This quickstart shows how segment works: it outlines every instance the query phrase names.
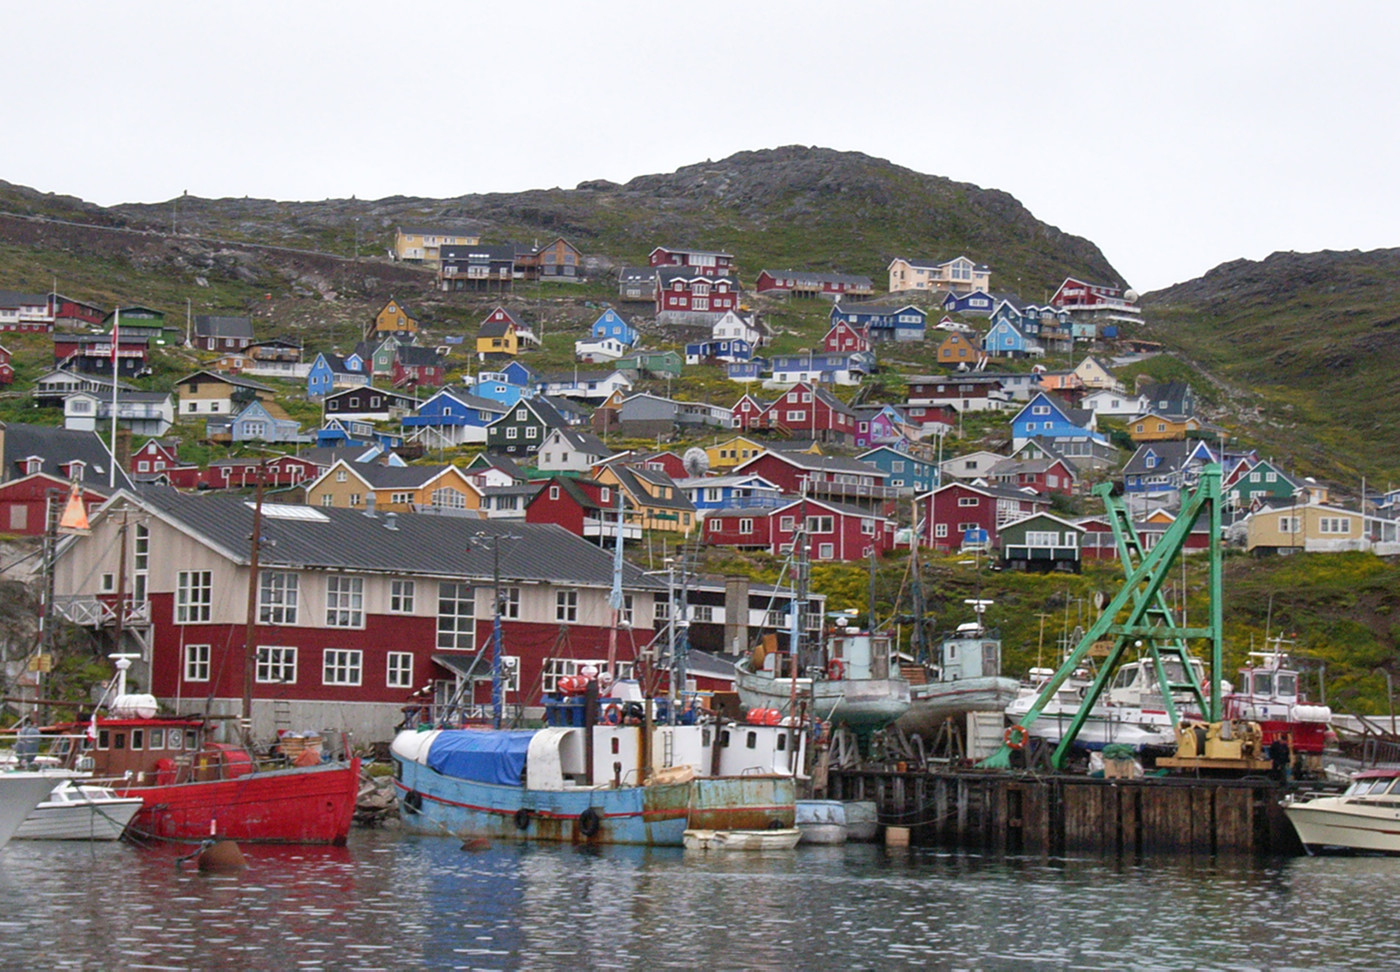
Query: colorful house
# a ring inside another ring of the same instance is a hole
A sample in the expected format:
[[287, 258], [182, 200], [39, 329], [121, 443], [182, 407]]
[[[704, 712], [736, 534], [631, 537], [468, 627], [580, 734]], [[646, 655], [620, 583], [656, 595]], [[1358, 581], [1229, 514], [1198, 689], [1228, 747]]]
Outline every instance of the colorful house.
[[437, 266], [440, 261], [442, 246], [476, 246], [480, 241], [480, 237], [476, 232], [440, 227], [396, 227], [395, 256], [400, 261], [424, 263], [429, 266]]
[[687, 268], [659, 269], [655, 301], [655, 309], [658, 323], [712, 323], [724, 314], [738, 309], [739, 283], [736, 277], [707, 275]]
[[417, 465], [395, 466], [373, 463], [350, 462], [341, 458], [306, 487], [306, 506], [314, 508], [346, 508], [378, 513], [407, 513], [421, 510], [460, 511], [478, 509], [480, 502], [480, 491], [462, 470], [454, 465], [421, 466]]
[[969, 482], [953, 481], [920, 496], [916, 499], [921, 543], [945, 551], [957, 551], [966, 544], [985, 545], [989, 549], [997, 547], [1000, 528], [1032, 514], [1049, 511], [1050, 501], [1029, 491], [997, 486], [980, 486]]
[[441, 387], [445, 380], [446, 366], [444, 360], [434, 349], [412, 345], [401, 345], [397, 348], [393, 361], [392, 374], [392, 382], [395, 388]]
[[780, 293], [800, 297], [829, 297], [837, 299], [843, 296], [869, 296], [874, 293], [873, 281], [868, 276], [791, 270], [770, 271], [765, 269], [760, 271], [755, 286], [756, 293]]
[[339, 389], [362, 387], [369, 384], [370, 376], [358, 354], [344, 357], [327, 352], [319, 352], [312, 363], [307, 375], [307, 394], [310, 399], [319, 399]]
[[[560, 476], [553, 478], [547, 484], [538, 487], [524, 507], [524, 522], [535, 524], [554, 524], [575, 535], [594, 542], [615, 542], [617, 531], [618, 490], [615, 485], [592, 479]], [[636, 522], [629, 522], [629, 514], [636, 520], [634, 508], [628, 503], [624, 493], [622, 534], [625, 541], [642, 539], [642, 527]]]
[[948, 334], [940, 343], [936, 352], [938, 364], [946, 366], [969, 368], [977, 364], [983, 355], [966, 334], [957, 331]]
[[858, 461], [871, 465], [885, 475], [887, 484], [903, 496], [918, 495], [936, 488], [940, 484], [937, 463], [916, 456], [906, 449], [895, 445], [881, 445], [857, 456]]
[[414, 414], [404, 416], [400, 421], [408, 438], [429, 447], [448, 447], [471, 443], [486, 443], [488, 426], [505, 414], [511, 405], [475, 394], [465, 389], [450, 386], [440, 390], [429, 399], [419, 404]]
[[638, 332], [627, 321], [624, 317], [609, 307], [595, 320], [590, 329], [590, 334], [594, 340], [612, 339], [629, 348], [637, 343], [639, 336]]
[[682, 267], [701, 275], [715, 277], [729, 276], [738, 272], [733, 254], [717, 251], [708, 251], [658, 246], [652, 250], [648, 257], [649, 265], [654, 268]]
[[968, 292], [948, 292], [942, 302], [942, 310], [948, 314], [968, 314], [984, 316], [990, 316], [994, 309], [996, 300], [989, 294], [981, 289]]
[[1048, 392], [1039, 392], [1031, 397], [1030, 401], [1018, 411], [1011, 421], [1014, 448], [1019, 448], [1027, 439], [1036, 438], [1054, 439], [1080, 437], [1087, 435], [1098, 436], [1106, 446], [1108, 442], [1095, 432], [1096, 422], [1093, 413], [1071, 407], [1062, 399]]
[[391, 298], [375, 316], [372, 322], [367, 326], [364, 337], [368, 340], [392, 334], [404, 336], [415, 334], [419, 329], [419, 322], [401, 301]]
[[889, 475], [870, 464], [845, 456], [826, 456], [803, 452], [787, 452], [769, 450], [734, 468], [734, 474], [756, 474], [778, 486], [785, 493], [827, 499], [881, 512], [898, 497], [899, 491], [888, 485]]
[[864, 330], [856, 327], [845, 320], [839, 320], [832, 323], [822, 342], [822, 349], [828, 352], [870, 352], [870, 342]]
[[1129, 419], [1128, 430], [1130, 438], [1136, 443], [1185, 439], [1189, 432], [1199, 431], [1202, 427], [1201, 421], [1193, 416], [1174, 416], [1149, 412]]
[[783, 431], [793, 435], [802, 435], [818, 441], [846, 442], [854, 440], [858, 424], [856, 416], [846, 404], [826, 390], [804, 381], [786, 391], [767, 407], [762, 420], [764, 427]]
[[632, 509], [625, 520], [647, 530], [688, 534], [699, 521], [694, 506], [668, 473], [656, 468], [619, 462], [610, 462], [598, 467], [594, 478], [600, 482], [621, 489]]
[[475, 346], [477, 354], [481, 356], [514, 356], [521, 352], [523, 344], [520, 325], [503, 307], [497, 306], [482, 322], [477, 333]]
[[942, 262], [929, 259], [894, 258], [888, 266], [890, 292], [935, 290], [959, 292], [990, 291], [990, 269], [986, 265], [978, 264], [962, 255]]
[[1030, 337], [1015, 323], [1008, 319], [995, 320], [988, 332], [981, 339], [982, 350], [991, 357], [1010, 358], [1042, 357], [1046, 351], [1040, 342]]
[[688, 498], [702, 517], [716, 510], [735, 508], [774, 508], [787, 504], [791, 497], [785, 497], [776, 485], [757, 475], [718, 475], [680, 478], [675, 483]]
[[869, 510], [832, 501], [808, 497], [793, 499], [783, 506], [773, 509], [745, 507], [717, 510], [705, 518], [705, 542], [719, 546], [755, 547], [757, 538], [767, 537], [767, 551], [778, 557], [790, 552], [800, 529], [805, 530], [809, 556], [813, 562], [848, 562], [877, 557], [894, 548], [894, 522]]
[[[718, 471], [731, 469], [766, 451], [765, 445], [745, 436], [738, 435], [705, 448], [710, 470]], [[746, 396], [734, 408], [737, 420], [740, 407], [746, 403], [760, 415], [766, 406]], [[746, 428], [756, 427], [748, 424], [741, 424], [736, 421], [736, 425]], [[749, 413], [747, 408], [744, 413], [747, 417]]]
[[830, 320], [833, 325], [842, 321], [863, 332], [871, 343], [890, 340], [899, 341], [920, 341], [924, 339], [927, 327], [927, 312], [911, 304], [900, 305], [856, 304], [845, 307], [838, 304], [831, 309]]
[[1083, 527], [1042, 511], [1008, 523], [999, 528], [999, 543], [1001, 564], [1008, 569], [1031, 572], [1064, 571], [1078, 573], [1080, 568], [1081, 544], [1085, 531]]

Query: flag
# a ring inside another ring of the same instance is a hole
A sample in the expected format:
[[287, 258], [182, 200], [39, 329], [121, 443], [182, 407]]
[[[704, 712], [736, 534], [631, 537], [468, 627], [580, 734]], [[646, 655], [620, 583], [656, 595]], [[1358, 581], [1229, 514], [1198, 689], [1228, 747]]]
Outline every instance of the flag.
[[98, 736], [97, 723], [97, 712], [94, 711], [89, 725], [86, 731], [87, 737], [91, 740], [96, 740]]
[[115, 312], [114, 323], [111, 337], [112, 341], [112, 351], [111, 356], [112, 374], [114, 381], [114, 385], [117, 377], [120, 317], [120, 308], [117, 308]]

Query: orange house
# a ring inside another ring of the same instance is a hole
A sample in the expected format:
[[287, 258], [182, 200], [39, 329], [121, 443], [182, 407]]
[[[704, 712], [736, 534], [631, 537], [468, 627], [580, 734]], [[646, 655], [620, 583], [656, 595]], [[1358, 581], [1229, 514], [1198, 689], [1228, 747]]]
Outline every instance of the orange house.
[[980, 352], [968, 337], [959, 332], [952, 332], [939, 344], [937, 351], [937, 360], [940, 365], [950, 365], [955, 367], [960, 364], [974, 365], [978, 360]]
[[1131, 439], [1135, 442], [1143, 442], [1185, 439], [1188, 432], [1200, 430], [1202, 426], [1200, 421], [1194, 417], [1170, 416], [1150, 412], [1129, 420], [1128, 431]]

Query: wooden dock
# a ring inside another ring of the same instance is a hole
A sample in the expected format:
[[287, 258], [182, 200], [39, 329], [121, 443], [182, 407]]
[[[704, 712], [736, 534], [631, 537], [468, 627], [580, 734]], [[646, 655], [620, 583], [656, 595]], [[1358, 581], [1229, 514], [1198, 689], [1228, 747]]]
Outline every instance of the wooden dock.
[[1287, 791], [1272, 779], [1222, 780], [1181, 777], [1106, 779], [1060, 774], [1024, 774], [981, 771], [903, 772], [880, 770], [830, 770], [827, 795], [830, 799], [875, 801], [883, 825], [910, 828], [914, 842], [997, 852], [1040, 853], [1052, 856], [1087, 853], [1132, 856], [1157, 853], [1290, 855], [1304, 853], [1278, 802]]

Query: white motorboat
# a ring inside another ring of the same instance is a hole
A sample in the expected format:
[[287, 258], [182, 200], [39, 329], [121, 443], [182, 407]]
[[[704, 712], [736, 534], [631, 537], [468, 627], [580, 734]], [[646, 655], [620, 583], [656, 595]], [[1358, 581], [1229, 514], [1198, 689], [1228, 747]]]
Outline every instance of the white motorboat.
[[838, 800], [798, 800], [796, 804], [796, 825], [801, 834], [800, 842], [815, 844], [843, 844], [848, 838], [846, 823], [846, 804]]
[[1283, 802], [1284, 811], [1308, 853], [1329, 849], [1392, 854], [1400, 854], [1400, 769], [1367, 770], [1356, 774], [1347, 790], [1340, 795], [1291, 798]]
[[121, 797], [111, 787], [65, 779], [53, 788], [47, 799], [39, 803], [14, 834], [15, 839], [115, 840], [120, 838], [127, 825], [144, 804], [142, 797]]
[[54, 787], [55, 777], [41, 772], [13, 771], [0, 773], [0, 847], [4, 846], [20, 827], [36, 806], [48, 796]]
[[972, 712], [1001, 712], [1018, 697], [1019, 685], [1016, 680], [1000, 674], [1001, 642], [998, 632], [983, 627], [981, 613], [991, 601], [972, 601], [977, 609], [977, 620], [962, 624], [940, 643], [938, 665], [910, 666], [902, 670], [910, 680], [911, 708], [894, 725], [901, 730], [932, 737], [949, 718], [961, 718]]
[[[1145, 748], [1174, 749], [1176, 742], [1175, 730], [1164, 703], [1154, 664], [1150, 657], [1123, 664], [1082, 725], [1075, 744], [1094, 751], [1111, 744], [1126, 745], [1140, 751]], [[1087, 668], [1076, 672], [1062, 684], [1029, 728], [1030, 734], [1053, 745], [1060, 742], [1080, 708], [1093, 676]], [[1034, 668], [1018, 697], [1005, 709], [1008, 720], [1017, 724], [1030, 710], [1054, 672], [1047, 668]], [[1168, 682], [1180, 685], [1184, 679], [1179, 660], [1164, 658]], [[1187, 707], [1191, 698], [1188, 692], [1172, 697], [1179, 717], [1199, 714]], [[1192, 679], [1198, 684], [1204, 683], [1204, 667], [1200, 661], [1192, 659]]]
[[801, 837], [801, 831], [794, 827], [768, 830], [718, 830], [688, 829], [683, 832], [683, 843], [686, 850], [747, 851], [784, 851], [794, 849]]

